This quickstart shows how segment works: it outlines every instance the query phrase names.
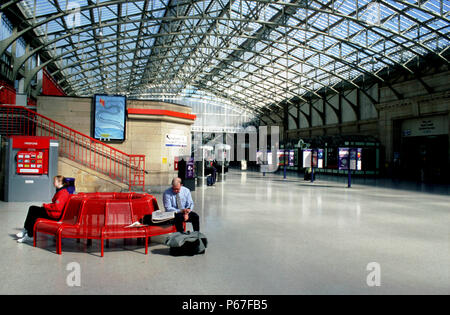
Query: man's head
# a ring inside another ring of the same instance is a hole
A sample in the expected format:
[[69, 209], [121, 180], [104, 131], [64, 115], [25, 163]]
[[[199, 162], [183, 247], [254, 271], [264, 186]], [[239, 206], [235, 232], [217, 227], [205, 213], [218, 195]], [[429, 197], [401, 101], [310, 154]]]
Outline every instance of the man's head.
[[172, 180], [172, 189], [175, 194], [179, 193], [181, 189], [181, 179], [177, 177]]

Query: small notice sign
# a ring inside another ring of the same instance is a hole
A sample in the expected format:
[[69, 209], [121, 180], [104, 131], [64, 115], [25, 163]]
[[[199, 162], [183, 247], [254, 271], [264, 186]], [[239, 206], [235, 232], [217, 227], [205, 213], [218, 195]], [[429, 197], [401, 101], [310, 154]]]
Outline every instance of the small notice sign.
[[187, 137], [186, 135], [170, 134], [166, 134], [165, 139], [165, 144], [166, 146], [185, 147], [187, 146]]

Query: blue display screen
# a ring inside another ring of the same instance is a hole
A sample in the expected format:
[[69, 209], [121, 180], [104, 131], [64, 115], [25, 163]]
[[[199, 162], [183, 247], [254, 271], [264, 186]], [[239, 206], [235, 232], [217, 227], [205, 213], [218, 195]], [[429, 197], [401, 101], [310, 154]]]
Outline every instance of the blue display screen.
[[94, 138], [104, 141], [116, 140], [121, 141], [125, 140], [126, 98], [125, 96], [95, 95], [94, 98]]

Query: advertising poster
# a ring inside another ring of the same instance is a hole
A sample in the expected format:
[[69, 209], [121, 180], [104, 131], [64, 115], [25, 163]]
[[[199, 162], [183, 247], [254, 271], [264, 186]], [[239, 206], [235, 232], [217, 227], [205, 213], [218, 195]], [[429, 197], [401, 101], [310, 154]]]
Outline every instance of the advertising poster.
[[323, 149], [319, 149], [317, 150], [318, 158], [318, 166], [316, 167], [320, 168], [323, 168], [324, 155], [324, 151]]
[[278, 162], [278, 166], [284, 166], [284, 160], [285, 162], [284, 155], [284, 151], [280, 150], [278, 151], [277, 152]]
[[126, 96], [120, 96], [100, 95], [98, 94], [94, 96], [94, 138], [100, 140], [111, 141], [109, 140], [124, 141], [125, 139], [126, 104]]
[[339, 170], [348, 170], [349, 168], [349, 148], [339, 148], [338, 155], [338, 164]]
[[312, 150], [312, 167], [317, 168], [318, 166], [318, 151], [316, 150]]
[[306, 149], [304, 150], [303, 151], [303, 167], [306, 168], [312, 167], [311, 166], [312, 154], [312, 150], [310, 149]]

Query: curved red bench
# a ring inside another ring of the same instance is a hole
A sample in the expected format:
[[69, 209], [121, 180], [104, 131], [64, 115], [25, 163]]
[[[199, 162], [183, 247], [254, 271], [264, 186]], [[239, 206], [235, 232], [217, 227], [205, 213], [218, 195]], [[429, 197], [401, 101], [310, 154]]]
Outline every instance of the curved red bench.
[[34, 246], [36, 246], [37, 233], [43, 233], [56, 236], [56, 253], [62, 254], [61, 243], [61, 238], [90, 239], [97, 239], [101, 240], [101, 255], [103, 258], [104, 250], [104, 240], [112, 239], [139, 238], [145, 238], [145, 254], [148, 254], [148, 237], [175, 232], [177, 231], [174, 225], [153, 225], [142, 227], [126, 228], [134, 222], [142, 220], [145, 215], [149, 215], [154, 211], [159, 209], [156, 198], [146, 193], [142, 194], [131, 192], [129, 193], [80, 193], [76, 195], [72, 195], [67, 203], [60, 221], [55, 221], [44, 219], [37, 220], [34, 229]]

